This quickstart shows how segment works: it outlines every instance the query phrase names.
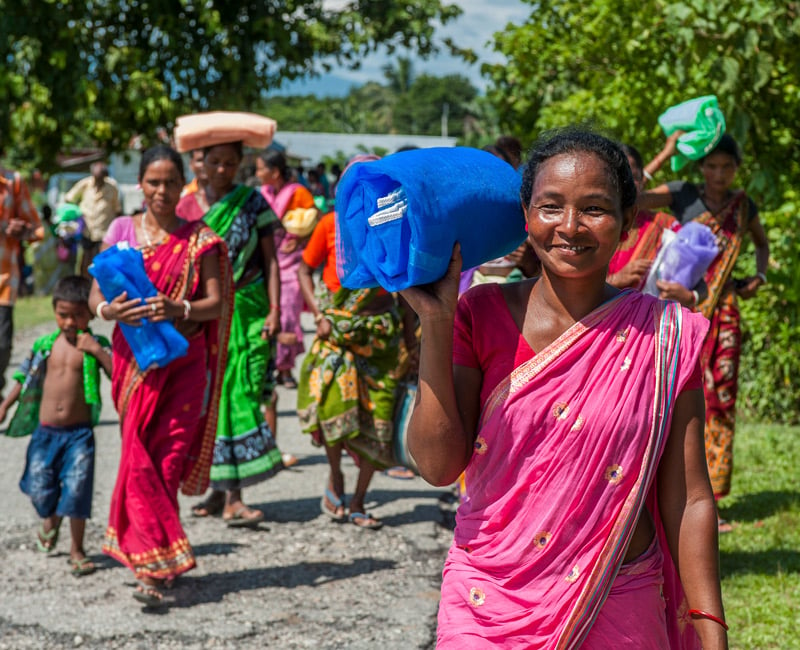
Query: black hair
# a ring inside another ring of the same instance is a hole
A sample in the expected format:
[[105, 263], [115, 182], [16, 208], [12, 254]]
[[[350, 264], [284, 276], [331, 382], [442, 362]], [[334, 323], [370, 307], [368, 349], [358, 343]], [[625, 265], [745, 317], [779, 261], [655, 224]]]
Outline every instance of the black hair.
[[741, 151], [735, 139], [729, 134], [725, 132], [715, 147], [707, 155], [700, 159], [701, 165], [707, 156], [716, 153], [724, 153], [729, 155], [734, 158], [737, 166], [741, 164], [742, 160], [742, 156]]
[[628, 208], [636, 204], [637, 190], [627, 158], [619, 144], [595, 132], [583, 128], [572, 127], [543, 134], [532, 148], [524, 170], [520, 196], [523, 205], [527, 207], [530, 203], [535, 179], [541, 165], [551, 158], [559, 155], [582, 152], [596, 155], [606, 164], [610, 181], [618, 193], [622, 210]]
[[520, 141], [517, 137], [509, 135], [504, 135], [497, 138], [494, 145], [506, 154], [511, 165], [513, 165], [515, 160], [517, 161], [521, 160], [522, 152], [522, 146]]
[[485, 146], [484, 146], [482, 150], [488, 152], [504, 161], [509, 164], [513, 164], [508, 154], [505, 150], [498, 146], [494, 144], [490, 144]]
[[209, 151], [214, 148], [220, 146], [229, 146], [233, 147], [240, 161], [243, 159], [244, 155], [243, 141], [234, 141], [236, 142], [221, 143], [215, 144], [203, 148], [204, 159], [208, 155]]
[[142, 180], [148, 167], [155, 162], [162, 160], [172, 161], [179, 173], [181, 178], [185, 180], [185, 174], [182, 156], [172, 148], [163, 144], [159, 144], [147, 149], [142, 155], [139, 168], [139, 181]]
[[265, 150], [258, 153], [258, 158], [269, 168], [277, 169], [282, 179], [287, 180], [289, 177], [288, 163], [284, 153], [276, 150]]
[[91, 286], [91, 282], [88, 278], [74, 275], [65, 277], [58, 281], [53, 290], [52, 297], [52, 304], [54, 308], [59, 301], [74, 303], [85, 303], [88, 309], [88, 303]]
[[640, 152], [634, 146], [623, 143], [620, 143], [620, 147], [625, 155], [633, 160], [639, 168], [640, 170], [644, 169], [643, 159]]

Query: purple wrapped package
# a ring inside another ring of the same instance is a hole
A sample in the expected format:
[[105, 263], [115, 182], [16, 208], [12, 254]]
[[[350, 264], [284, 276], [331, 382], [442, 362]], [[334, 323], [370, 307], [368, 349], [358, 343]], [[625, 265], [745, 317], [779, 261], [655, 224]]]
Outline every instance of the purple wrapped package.
[[707, 226], [693, 221], [682, 227], [677, 233], [665, 233], [661, 249], [654, 263], [647, 281], [645, 292], [652, 286], [657, 296], [654, 284], [656, 280], [676, 282], [689, 289], [694, 288], [703, 277], [708, 267], [719, 252], [714, 234]]

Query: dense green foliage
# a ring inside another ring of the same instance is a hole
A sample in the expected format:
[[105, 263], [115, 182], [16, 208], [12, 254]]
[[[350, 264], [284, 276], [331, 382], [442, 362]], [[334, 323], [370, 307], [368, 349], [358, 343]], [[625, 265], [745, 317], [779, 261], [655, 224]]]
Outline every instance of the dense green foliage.
[[[391, 52], [403, 46], [424, 56], [438, 49], [434, 40], [435, 24], [447, 22], [462, 12], [457, 6], [437, 0], [351, 0], [332, 8], [321, 0], [218, 1], [176, 0], [94, 0], [81, 2], [61, 0], [32, 0], [23, 3], [0, 0], [0, 56], [4, 64], [0, 69], [0, 141], [21, 165], [53, 167], [56, 153], [76, 145], [94, 144], [110, 150], [124, 149], [135, 133], [153, 137], [159, 127], [169, 127], [177, 115], [197, 110], [237, 107], [245, 110], [266, 91], [287, 80], [328, 68], [333, 61], [357, 67], [360, 59], [382, 43]], [[448, 48], [470, 54], [445, 41]]]
[[[685, 1], [645, 0], [635, 3], [618, 0], [527, 0], [532, 6], [531, 16], [524, 25], [511, 26], [495, 36], [495, 47], [507, 57], [507, 64], [484, 67], [493, 82], [488, 96], [498, 110], [501, 125], [529, 142], [542, 130], [577, 122], [593, 123], [615, 137], [638, 146], [646, 157], [657, 153], [664, 141], [656, 119], [666, 108], [690, 98], [708, 94], [717, 94], [730, 131], [743, 147], [744, 161], [738, 178], [758, 205], [772, 245], [770, 284], [760, 290], [757, 299], [742, 304], [745, 337], [740, 398], [746, 415], [775, 421], [800, 422], [800, 389], [796, 384], [800, 366], [800, 279], [797, 268], [800, 246], [796, 225], [798, 204], [795, 189], [800, 186], [800, 159], [797, 155], [796, 125], [800, 107], [800, 3], [794, 0], [776, 3], [769, 0], [703, 0]], [[737, 274], [753, 271], [752, 252], [744, 250]], [[663, 170], [657, 180], [670, 180], [670, 173]]]

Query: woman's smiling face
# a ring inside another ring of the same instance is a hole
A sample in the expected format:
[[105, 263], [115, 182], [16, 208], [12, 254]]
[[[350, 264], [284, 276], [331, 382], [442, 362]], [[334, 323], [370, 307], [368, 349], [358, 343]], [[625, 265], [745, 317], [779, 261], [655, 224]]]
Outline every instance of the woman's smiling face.
[[622, 231], [629, 226], [635, 213], [635, 205], [623, 211], [620, 197], [606, 162], [593, 153], [579, 151], [556, 155], [540, 164], [533, 183], [531, 199], [526, 211], [530, 242], [545, 268], [554, 275], [571, 278], [585, 277], [596, 273], [605, 276], [608, 264], [616, 249]]

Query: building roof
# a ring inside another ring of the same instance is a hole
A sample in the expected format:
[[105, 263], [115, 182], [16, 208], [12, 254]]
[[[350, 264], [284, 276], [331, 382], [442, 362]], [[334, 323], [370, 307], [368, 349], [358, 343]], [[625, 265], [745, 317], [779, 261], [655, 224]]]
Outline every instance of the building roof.
[[273, 144], [278, 144], [287, 154], [313, 165], [325, 158], [349, 158], [357, 154], [377, 152], [383, 154], [392, 153], [403, 147], [429, 148], [434, 147], [455, 147], [457, 138], [449, 137], [408, 135], [364, 134], [348, 134], [313, 132], [300, 132], [278, 131]]

